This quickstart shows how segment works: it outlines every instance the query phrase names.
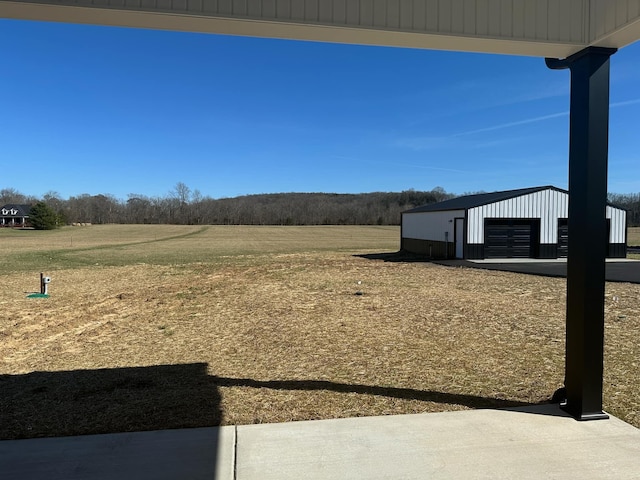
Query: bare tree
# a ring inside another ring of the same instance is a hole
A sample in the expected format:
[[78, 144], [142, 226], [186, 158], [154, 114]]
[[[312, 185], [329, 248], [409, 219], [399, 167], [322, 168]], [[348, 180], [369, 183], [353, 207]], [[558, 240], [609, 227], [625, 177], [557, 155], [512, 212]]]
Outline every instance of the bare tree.
[[188, 224], [191, 223], [190, 218], [190, 209], [188, 208], [191, 198], [191, 190], [184, 182], [178, 182], [170, 193], [167, 204], [169, 208], [170, 217], [174, 219], [170, 223]]
[[182, 182], [178, 182], [170, 193], [170, 196], [175, 198], [179, 201], [181, 205], [185, 205], [189, 203], [191, 198], [191, 190], [186, 184]]
[[0, 190], [0, 204], [23, 204], [27, 203], [27, 197], [13, 188], [4, 188]]

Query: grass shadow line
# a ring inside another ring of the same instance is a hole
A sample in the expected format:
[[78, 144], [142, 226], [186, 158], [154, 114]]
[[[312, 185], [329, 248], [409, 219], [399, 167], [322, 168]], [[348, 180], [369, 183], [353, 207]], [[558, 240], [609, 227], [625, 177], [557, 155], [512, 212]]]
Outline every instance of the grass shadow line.
[[532, 406], [531, 403], [514, 400], [477, 396], [473, 395], [394, 387], [389, 387], [342, 383], [323, 380], [258, 380], [247, 378], [234, 378], [213, 376], [212, 380], [219, 387], [247, 387], [259, 389], [264, 388], [276, 390], [301, 391], [331, 391], [341, 393], [352, 393], [381, 396], [385, 397], [448, 404], [462, 405], [472, 408], [499, 408]]

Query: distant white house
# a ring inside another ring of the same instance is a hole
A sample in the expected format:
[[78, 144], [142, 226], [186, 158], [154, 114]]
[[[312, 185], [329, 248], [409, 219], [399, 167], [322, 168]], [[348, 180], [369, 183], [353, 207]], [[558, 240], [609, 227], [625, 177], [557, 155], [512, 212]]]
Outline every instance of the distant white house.
[[30, 205], [10, 204], [6, 204], [0, 210], [0, 227], [24, 227], [28, 225], [28, 221], [30, 210]]
[[[403, 250], [436, 258], [482, 259], [489, 258], [553, 258], [566, 257], [568, 250], [568, 192], [552, 186], [543, 186], [523, 189], [463, 196], [437, 203], [418, 207], [402, 213], [401, 246]], [[605, 209], [608, 226], [608, 257], [623, 258], [627, 255], [626, 210], [609, 203]]]

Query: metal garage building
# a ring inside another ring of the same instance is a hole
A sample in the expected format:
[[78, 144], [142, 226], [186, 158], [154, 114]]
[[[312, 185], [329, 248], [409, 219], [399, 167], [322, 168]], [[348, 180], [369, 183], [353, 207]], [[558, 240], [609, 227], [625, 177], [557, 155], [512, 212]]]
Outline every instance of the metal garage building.
[[[474, 259], [497, 258], [551, 258], [566, 257], [568, 249], [568, 233], [567, 224], [569, 195], [567, 191], [551, 186], [530, 188], [463, 196], [437, 203], [418, 207], [402, 213], [401, 248], [406, 251], [427, 255], [434, 258], [457, 258]], [[621, 258], [626, 257], [626, 211], [608, 203], [606, 210], [608, 229], [607, 256]]]

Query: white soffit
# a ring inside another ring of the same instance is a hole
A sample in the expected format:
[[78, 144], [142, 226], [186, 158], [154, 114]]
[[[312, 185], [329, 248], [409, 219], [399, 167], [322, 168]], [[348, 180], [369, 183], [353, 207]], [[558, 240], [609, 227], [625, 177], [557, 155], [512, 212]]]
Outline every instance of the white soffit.
[[640, 0], [21, 0], [0, 0], [0, 18], [6, 18], [142, 28], [356, 44], [392, 46], [427, 49], [479, 52], [563, 58], [591, 45], [620, 48], [640, 39]]

